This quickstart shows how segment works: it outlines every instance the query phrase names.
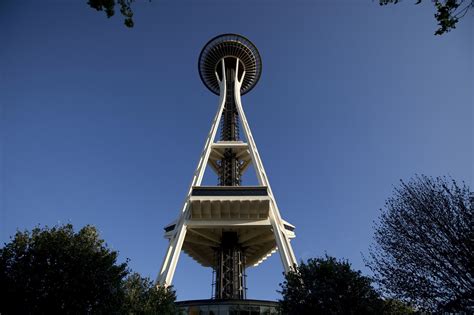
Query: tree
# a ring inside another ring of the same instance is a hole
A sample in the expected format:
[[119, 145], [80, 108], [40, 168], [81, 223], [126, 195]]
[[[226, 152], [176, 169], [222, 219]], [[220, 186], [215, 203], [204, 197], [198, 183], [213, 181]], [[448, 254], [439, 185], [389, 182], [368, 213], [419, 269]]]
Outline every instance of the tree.
[[309, 259], [306, 263], [302, 263], [285, 276], [285, 281], [280, 285], [282, 298], [279, 302], [283, 314], [383, 314], [384, 304], [379, 295], [371, 285], [371, 279], [362, 275], [360, 271], [355, 271], [351, 269], [351, 265], [346, 261], [338, 261], [333, 257], [326, 256], [322, 258]]
[[91, 226], [86, 226], [75, 234], [71, 224], [62, 226], [50, 228], [36, 228], [29, 232], [17, 232], [10, 242], [0, 249], [0, 294], [1, 298], [0, 309], [0, 314], [81, 314], [100, 313], [104, 314], [115, 313], [120, 307], [123, 299], [122, 288], [122, 280], [127, 274], [127, 263], [117, 263], [117, 252], [109, 249], [99, 237], [97, 230]]
[[176, 308], [174, 303], [176, 299], [175, 293], [171, 287], [155, 286], [149, 278], [143, 278], [137, 273], [133, 273], [127, 277], [127, 278], [124, 282], [124, 300], [121, 313], [126, 314], [161, 314], [165, 315], [170, 314], [176, 314]]
[[469, 312], [474, 309], [474, 253], [473, 210], [469, 208], [469, 188], [465, 185], [458, 185], [453, 179], [418, 176], [408, 182], [401, 181], [401, 185], [395, 188], [393, 196], [388, 199], [375, 227], [374, 242], [370, 249], [368, 265], [375, 274], [375, 279], [387, 294], [414, 304], [421, 309], [429, 311]]
[[414, 309], [414, 308], [398, 300], [392, 299], [385, 299], [383, 302], [383, 311], [380, 313], [387, 315], [406, 315], [417, 314], [417, 313]]
[[[456, 28], [456, 25], [459, 21], [459, 19], [463, 18], [468, 12], [470, 8], [474, 8], [474, 0], [431, 0], [437, 10], [434, 16], [438, 23], [439, 28], [435, 31], [435, 35], [441, 35], [452, 30]], [[396, 4], [401, 0], [379, 0], [379, 5]], [[423, 0], [416, 0], [416, 4], [420, 4]]]
[[118, 253], [107, 248], [94, 226], [86, 226], [76, 233], [71, 224], [50, 228], [36, 228], [29, 232], [17, 232], [10, 242], [0, 249], [0, 295], [2, 299], [0, 306], [0, 314], [144, 314], [176, 314], [174, 303], [176, 296], [172, 288], [155, 287], [149, 278], [143, 278], [137, 273], [130, 274], [127, 263], [117, 263]]
[[112, 17], [115, 13], [115, 5], [120, 6], [120, 11], [122, 15], [125, 19], [123, 20], [125, 25], [130, 28], [134, 26], [133, 15], [133, 11], [131, 5], [135, 0], [117, 0], [117, 4], [114, 0], [88, 0], [87, 4], [92, 8], [98, 11], [105, 11], [106, 15], [108, 18]]

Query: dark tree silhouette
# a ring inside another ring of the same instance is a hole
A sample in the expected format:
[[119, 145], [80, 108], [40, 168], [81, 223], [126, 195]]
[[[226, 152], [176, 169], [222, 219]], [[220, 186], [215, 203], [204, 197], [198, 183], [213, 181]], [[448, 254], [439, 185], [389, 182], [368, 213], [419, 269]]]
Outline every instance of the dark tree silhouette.
[[31, 232], [17, 232], [10, 242], [0, 249], [0, 294], [2, 301], [0, 305], [0, 314], [69, 314], [112, 313], [120, 308], [122, 300], [121, 288], [122, 280], [127, 275], [127, 263], [117, 263], [117, 252], [108, 249], [94, 227], [87, 226], [75, 233], [71, 224], [58, 227], [48, 228], [36, 228]]
[[295, 270], [288, 273], [285, 277], [285, 281], [280, 285], [282, 298], [279, 302], [283, 314], [383, 314], [384, 304], [378, 294], [371, 286], [371, 279], [362, 275], [360, 271], [355, 271], [351, 269], [351, 265], [346, 261], [338, 261], [333, 257], [327, 256], [323, 258], [310, 259], [305, 263], [301, 263]]
[[[469, 9], [474, 8], [474, 0], [431, 0], [436, 9], [436, 12], [434, 16], [438, 23], [439, 28], [435, 31], [435, 35], [441, 35], [452, 30], [456, 28], [456, 24], [460, 21], [458, 20], [462, 18], [468, 13]], [[379, 0], [380, 5], [395, 4], [401, 2], [401, 0]], [[416, 0], [415, 4], [420, 4], [423, 0]]]
[[176, 299], [175, 291], [173, 291], [172, 287], [155, 286], [153, 282], [148, 278], [143, 278], [137, 273], [131, 273], [124, 282], [124, 301], [122, 307], [121, 314], [154, 314], [173, 315], [177, 313], [177, 310], [174, 303]]
[[152, 281], [135, 273], [129, 274], [127, 263], [117, 263], [117, 252], [110, 250], [99, 236], [97, 230], [91, 226], [86, 226], [75, 234], [72, 225], [67, 225], [50, 228], [36, 228], [31, 232], [17, 232], [10, 242], [0, 249], [0, 314], [165, 314], [177, 314], [174, 304], [176, 296], [172, 288], [155, 287]]
[[98, 11], [105, 11], [106, 15], [108, 18], [112, 17], [115, 13], [115, 6], [120, 7], [120, 12], [124, 18], [124, 24], [130, 28], [134, 26], [133, 16], [133, 12], [131, 6], [134, 0], [117, 0], [117, 2], [114, 0], [88, 0], [87, 4], [92, 8], [96, 9]]
[[458, 185], [453, 179], [418, 176], [407, 183], [402, 180], [400, 186], [395, 188], [393, 196], [388, 199], [375, 227], [374, 243], [370, 250], [369, 266], [375, 274], [375, 279], [388, 294], [416, 305], [421, 309], [429, 311], [463, 311], [468, 312], [474, 310], [474, 253], [473, 212], [469, 205], [469, 188], [465, 185]]

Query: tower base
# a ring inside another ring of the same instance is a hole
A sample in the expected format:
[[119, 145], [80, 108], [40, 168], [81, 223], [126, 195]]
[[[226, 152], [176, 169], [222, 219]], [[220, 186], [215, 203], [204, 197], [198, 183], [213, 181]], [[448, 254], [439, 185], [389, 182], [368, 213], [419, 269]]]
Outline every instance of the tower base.
[[278, 303], [274, 301], [258, 300], [222, 300], [211, 299], [207, 300], [198, 300], [180, 301], [175, 303], [178, 309], [178, 315], [230, 315], [241, 314], [258, 315], [262, 314], [269, 315], [276, 315], [280, 314], [278, 311]]

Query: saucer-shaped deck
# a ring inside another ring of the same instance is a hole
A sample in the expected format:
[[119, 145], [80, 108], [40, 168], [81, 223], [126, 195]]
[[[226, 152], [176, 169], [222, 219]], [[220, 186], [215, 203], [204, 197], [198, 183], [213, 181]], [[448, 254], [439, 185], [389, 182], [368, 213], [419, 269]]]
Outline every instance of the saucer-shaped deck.
[[243, 36], [235, 34], [224, 34], [211, 39], [204, 47], [199, 57], [198, 67], [201, 79], [208, 89], [219, 96], [219, 84], [215, 74], [217, 66], [222, 59], [231, 57], [238, 58], [243, 66], [245, 71], [245, 76], [241, 88], [241, 95], [245, 94], [251, 90], [259, 80], [262, 69], [262, 64], [259, 52], [253, 43]]

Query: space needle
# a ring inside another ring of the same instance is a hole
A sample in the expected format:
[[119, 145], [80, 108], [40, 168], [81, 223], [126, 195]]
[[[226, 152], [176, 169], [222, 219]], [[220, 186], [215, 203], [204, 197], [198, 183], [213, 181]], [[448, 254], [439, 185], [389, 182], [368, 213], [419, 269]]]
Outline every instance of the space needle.
[[[295, 237], [294, 226], [282, 219], [258, 150], [242, 106], [241, 97], [253, 89], [258, 81], [262, 71], [262, 63], [260, 55], [255, 45], [245, 37], [235, 34], [224, 34], [211, 39], [203, 48], [199, 57], [198, 68], [202, 82], [213, 93], [219, 96], [218, 107], [183, 205], [176, 220], [165, 227], [165, 236], [170, 242], [158, 278], [159, 285], [171, 285], [181, 251], [183, 251], [204, 267], [210, 267], [213, 271], [213, 295], [211, 300], [203, 300], [182, 302], [181, 307], [204, 310], [203, 307], [221, 307], [222, 314], [236, 305], [254, 307], [265, 305], [265, 301], [247, 300], [246, 293], [246, 269], [257, 266], [278, 250], [285, 274], [297, 264], [290, 242]], [[243, 182], [243, 175], [251, 164], [254, 168], [258, 182], [258, 186], [246, 186]], [[207, 165], [216, 173], [218, 186], [201, 186]]]

